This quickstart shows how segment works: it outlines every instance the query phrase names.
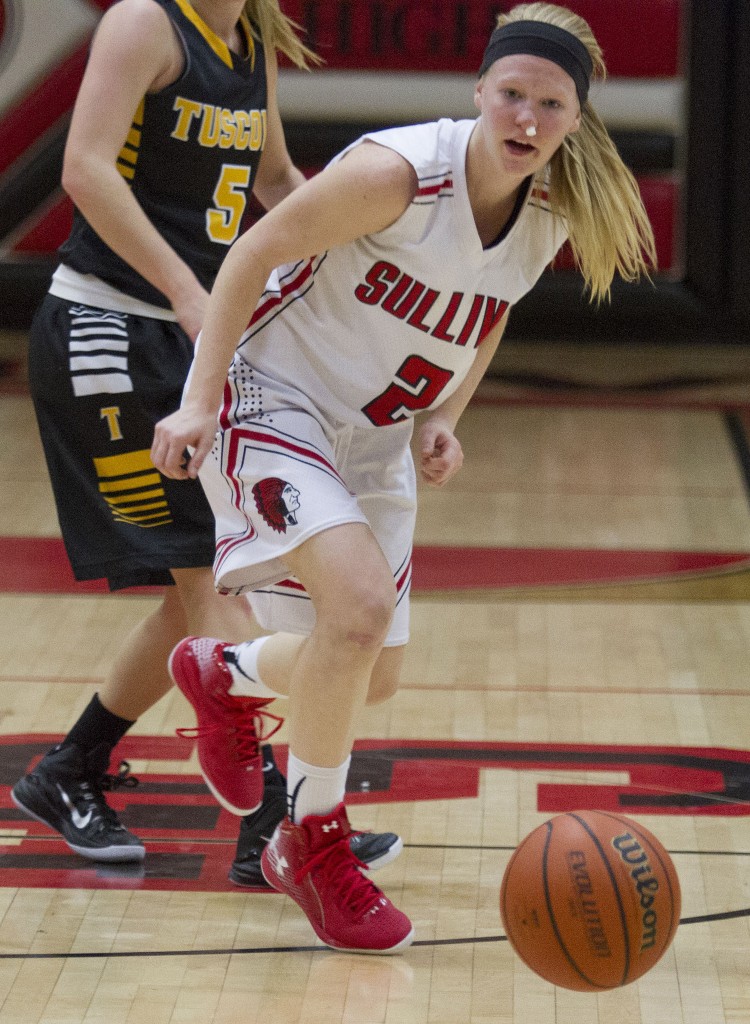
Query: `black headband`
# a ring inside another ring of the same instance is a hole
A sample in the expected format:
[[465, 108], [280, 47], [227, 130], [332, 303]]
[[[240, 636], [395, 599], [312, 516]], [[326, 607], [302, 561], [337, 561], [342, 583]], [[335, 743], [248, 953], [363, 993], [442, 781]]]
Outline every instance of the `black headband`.
[[586, 47], [574, 34], [549, 23], [529, 20], [523, 20], [507, 23], [493, 32], [487, 46], [479, 73], [480, 78], [496, 60], [504, 56], [515, 54], [527, 54], [548, 59], [557, 64], [573, 79], [581, 107], [587, 99], [593, 66], [593, 61]]

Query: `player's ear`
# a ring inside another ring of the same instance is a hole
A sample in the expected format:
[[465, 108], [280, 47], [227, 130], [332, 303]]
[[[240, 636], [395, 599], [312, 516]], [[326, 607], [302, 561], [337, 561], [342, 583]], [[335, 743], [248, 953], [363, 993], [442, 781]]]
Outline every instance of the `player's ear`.
[[478, 80], [475, 88], [474, 95], [474, 104], [477, 109], [481, 111], [482, 103], [482, 96], [484, 81], [484, 76]]

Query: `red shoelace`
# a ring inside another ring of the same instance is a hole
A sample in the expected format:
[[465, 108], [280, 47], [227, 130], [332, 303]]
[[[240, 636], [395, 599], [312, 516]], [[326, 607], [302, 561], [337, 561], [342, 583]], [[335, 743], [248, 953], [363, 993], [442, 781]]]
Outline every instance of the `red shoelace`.
[[295, 874], [295, 882], [298, 886], [303, 878], [318, 866], [325, 862], [325, 873], [326, 881], [333, 885], [344, 903], [355, 917], [361, 917], [372, 909], [384, 895], [360, 870], [368, 867], [353, 854], [349, 845], [349, 833], [316, 853]]
[[[208, 725], [176, 729], [176, 733], [183, 738], [193, 739], [219, 732], [234, 732], [237, 752], [237, 759], [240, 764], [249, 763], [258, 758], [260, 744], [271, 738], [282, 726], [284, 719], [260, 708], [256, 699], [228, 696], [221, 702], [231, 717], [231, 724], [215, 723]], [[263, 732], [264, 724], [272, 721], [277, 724]]]

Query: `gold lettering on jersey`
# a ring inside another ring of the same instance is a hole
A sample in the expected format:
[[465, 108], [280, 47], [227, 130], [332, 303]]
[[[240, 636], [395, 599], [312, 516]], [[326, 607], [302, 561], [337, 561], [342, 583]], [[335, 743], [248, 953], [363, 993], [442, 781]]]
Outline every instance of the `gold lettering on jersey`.
[[177, 97], [174, 104], [174, 109], [178, 114], [177, 122], [171, 136], [181, 141], [188, 141], [190, 128], [193, 118], [200, 114], [203, 105], [199, 102], [188, 100], [182, 97]]
[[204, 103], [200, 126], [200, 133], [198, 139], [200, 146], [207, 148], [212, 148], [218, 145], [219, 139], [219, 119], [220, 109]]
[[255, 110], [251, 112], [251, 118], [252, 128], [249, 146], [250, 150], [258, 150], [263, 149], [265, 145], [267, 118], [267, 113], [265, 109], [261, 111]]
[[250, 148], [250, 141], [252, 128], [251, 125], [251, 113], [257, 114], [257, 111], [252, 112], [246, 111], [236, 111], [236, 147], [240, 150]]
[[267, 130], [267, 110], [233, 110], [195, 101], [182, 97], [176, 97], [173, 108], [177, 115], [172, 137], [184, 142], [197, 141], [201, 147], [257, 151], [264, 149]]
[[219, 116], [220, 124], [220, 131], [219, 144], [220, 148], [225, 149], [232, 148], [236, 143], [237, 128], [236, 119], [236, 115], [226, 109], [222, 109]]
[[116, 406], [110, 407], [104, 407], [100, 409], [100, 418], [105, 420], [109, 429], [110, 439], [112, 441], [124, 440], [120, 425], [119, 419], [120, 415], [120, 408]]

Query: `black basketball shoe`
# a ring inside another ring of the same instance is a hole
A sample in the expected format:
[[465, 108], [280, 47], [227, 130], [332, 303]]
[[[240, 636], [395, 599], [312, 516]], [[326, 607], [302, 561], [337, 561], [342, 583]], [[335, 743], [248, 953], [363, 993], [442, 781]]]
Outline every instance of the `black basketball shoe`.
[[[240, 830], [235, 859], [229, 873], [229, 880], [238, 886], [270, 888], [261, 871], [261, 855], [276, 827], [287, 814], [286, 780], [275, 763], [271, 746], [265, 744], [261, 749], [263, 758], [265, 787], [262, 805], [256, 812], [241, 819]], [[364, 832], [353, 834], [350, 840], [351, 851], [370, 869], [378, 869], [393, 861], [403, 849], [403, 843], [400, 837], [393, 833], [374, 833]]]
[[141, 840], [122, 825], [113, 809], [108, 806], [103, 794], [107, 790], [137, 785], [138, 780], [129, 774], [129, 764], [122, 762], [118, 775], [107, 775], [110, 748], [103, 744], [87, 754], [74, 744], [55, 748], [47, 754], [32, 772], [22, 778], [11, 790], [12, 801], [20, 810], [61, 834], [71, 850], [90, 860], [111, 862], [126, 861], [143, 861], [145, 849]]
[[366, 865], [368, 870], [378, 870], [395, 860], [403, 848], [403, 841], [399, 835], [389, 832], [380, 833], [368, 832], [360, 832], [352, 835], [349, 845], [355, 856]]

